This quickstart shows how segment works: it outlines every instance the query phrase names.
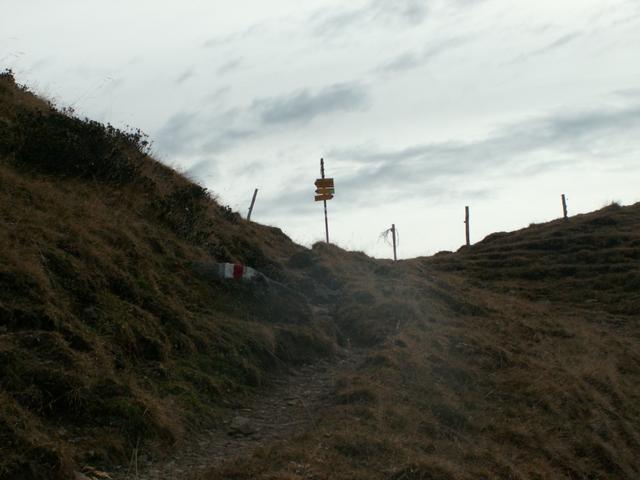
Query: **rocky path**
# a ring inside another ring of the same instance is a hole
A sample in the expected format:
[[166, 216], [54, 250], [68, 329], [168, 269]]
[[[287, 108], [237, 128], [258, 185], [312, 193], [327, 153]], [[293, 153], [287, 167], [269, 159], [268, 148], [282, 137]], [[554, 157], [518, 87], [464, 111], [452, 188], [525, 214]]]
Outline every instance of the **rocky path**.
[[278, 378], [244, 407], [230, 412], [222, 428], [208, 431], [191, 437], [171, 458], [157, 462], [138, 459], [137, 464], [111, 473], [111, 478], [115, 480], [180, 480], [192, 478], [226, 459], [249, 454], [259, 447], [300, 433], [313, 426], [318, 421], [317, 412], [324, 406], [330, 405], [335, 380], [340, 373], [355, 368], [361, 361], [363, 355], [361, 351], [350, 349], [342, 352], [337, 358], [295, 368]]

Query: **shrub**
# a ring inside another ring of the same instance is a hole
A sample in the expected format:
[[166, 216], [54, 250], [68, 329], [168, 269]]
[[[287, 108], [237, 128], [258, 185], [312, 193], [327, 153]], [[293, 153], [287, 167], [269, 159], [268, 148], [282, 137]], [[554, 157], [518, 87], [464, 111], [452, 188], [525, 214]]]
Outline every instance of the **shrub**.
[[13, 135], [7, 137], [13, 144], [9, 145], [13, 151], [15, 164], [21, 168], [50, 174], [86, 178], [122, 184], [130, 181], [138, 177], [142, 156], [148, 152], [149, 144], [144, 133], [139, 130], [124, 132], [110, 125], [104, 125], [98, 122], [76, 118], [67, 113], [19, 112], [14, 126]]

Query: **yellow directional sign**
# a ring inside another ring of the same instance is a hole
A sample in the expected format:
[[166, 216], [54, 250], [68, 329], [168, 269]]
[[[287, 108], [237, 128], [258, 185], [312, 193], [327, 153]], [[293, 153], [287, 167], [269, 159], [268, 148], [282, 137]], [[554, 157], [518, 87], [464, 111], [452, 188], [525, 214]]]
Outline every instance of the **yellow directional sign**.
[[332, 178], [320, 178], [315, 181], [315, 186], [319, 188], [333, 188], [334, 186], [334, 179]]
[[316, 195], [315, 197], [315, 201], [324, 201], [329, 200], [333, 198], [333, 195], [329, 194], [325, 194], [323, 195]]
[[315, 197], [315, 201], [324, 201], [332, 199], [335, 192], [334, 185], [334, 178], [320, 178], [315, 181], [316, 190], [315, 191], [316, 195]]

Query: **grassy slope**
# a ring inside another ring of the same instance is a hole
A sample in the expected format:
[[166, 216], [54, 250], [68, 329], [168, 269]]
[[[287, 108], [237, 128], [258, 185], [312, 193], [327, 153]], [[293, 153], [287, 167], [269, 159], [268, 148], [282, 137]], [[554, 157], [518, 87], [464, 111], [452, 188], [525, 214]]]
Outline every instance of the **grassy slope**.
[[[360, 343], [371, 350], [367, 363], [336, 381], [335, 406], [320, 413], [318, 426], [294, 442], [268, 446], [250, 458], [233, 460], [208, 478], [342, 478], [346, 479], [509, 478], [634, 478], [640, 474], [640, 405], [639, 304], [640, 206], [616, 208], [497, 236], [457, 253], [394, 263], [324, 245], [308, 250], [291, 243], [279, 230], [247, 223], [221, 207], [185, 179], [143, 155], [139, 138], [119, 135], [56, 113], [40, 100], [17, 88], [7, 76], [0, 79], [0, 348], [0, 478], [44, 478], [68, 472], [73, 462], [105, 464], [126, 457], [137, 443], [163, 439], [168, 446], [190, 428], [213, 422], [231, 396], [263, 381], [279, 365], [329, 354], [342, 342]], [[198, 275], [191, 263], [210, 259], [243, 261], [255, 265], [294, 290], [249, 289], [216, 284]], [[335, 323], [314, 321], [309, 312], [311, 303], [330, 304]], [[99, 166], [82, 167], [97, 158]]]
[[[319, 426], [292, 444], [287, 442], [258, 451], [253, 458], [235, 460], [203, 477], [208, 479], [305, 478], [375, 479], [580, 478], [637, 478], [640, 474], [640, 337], [638, 283], [640, 279], [640, 204], [627, 208], [612, 206], [595, 213], [491, 237], [472, 247], [456, 253], [389, 264], [383, 263], [368, 276], [346, 280], [335, 314], [342, 325], [362, 334], [356, 338], [372, 346], [371, 332], [386, 328], [362, 369], [337, 381], [334, 407], [322, 413]], [[340, 257], [341, 265], [349, 264], [348, 256]]]
[[[159, 439], [170, 445], [187, 430], [203, 422], [215, 423], [216, 414], [232, 395], [263, 382], [267, 372], [283, 364], [330, 354], [334, 347], [331, 331], [312, 324], [307, 300], [293, 292], [281, 303], [282, 292], [262, 287], [254, 289], [219, 284], [198, 274], [192, 262], [236, 260], [254, 265], [280, 281], [295, 285], [297, 279], [281, 266], [286, 257], [302, 250], [277, 229], [247, 223], [217, 204], [200, 188], [144, 155], [138, 139], [60, 113], [14, 84], [8, 74], [0, 78], [0, 337], [0, 478], [42, 478], [67, 475], [74, 462], [100, 464], [124, 460], [136, 444]], [[322, 302], [323, 288], [315, 290], [313, 298]]]
[[[637, 284], [640, 278], [640, 204], [624, 208], [612, 206], [598, 212], [533, 227], [513, 233], [495, 235], [461, 252], [388, 264], [379, 262], [372, 275], [344, 281], [344, 296], [337, 304], [336, 319], [362, 335], [355, 337], [371, 346], [370, 332], [387, 328], [360, 371], [337, 381], [335, 406], [323, 413], [321, 425], [296, 442], [296, 446], [286, 443], [264, 449], [250, 459], [237, 459], [204, 478], [341, 478], [345, 479], [554, 478], [636, 478], [640, 473], [640, 351], [639, 303]], [[339, 259], [344, 267], [349, 257]]]

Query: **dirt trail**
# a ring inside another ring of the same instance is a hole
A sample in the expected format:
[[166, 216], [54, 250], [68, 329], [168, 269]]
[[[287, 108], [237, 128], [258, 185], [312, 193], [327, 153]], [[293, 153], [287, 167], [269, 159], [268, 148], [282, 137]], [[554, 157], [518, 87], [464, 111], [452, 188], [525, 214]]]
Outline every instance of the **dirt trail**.
[[226, 459], [249, 454], [259, 447], [303, 432], [318, 422], [318, 410], [330, 404], [335, 380], [340, 373], [354, 369], [362, 360], [364, 353], [356, 349], [348, 349], [339, 353], [336, 358], [294, 368], [277, 378], [244, 407], [231, 411], [221, 427], [191, 436], [173, 456], [163, 461], [150, 461], [138, 458], [137, 469], [132, 465], [109, 473], [114, 480], [170, 480], [187, 479], [215, 466]]

